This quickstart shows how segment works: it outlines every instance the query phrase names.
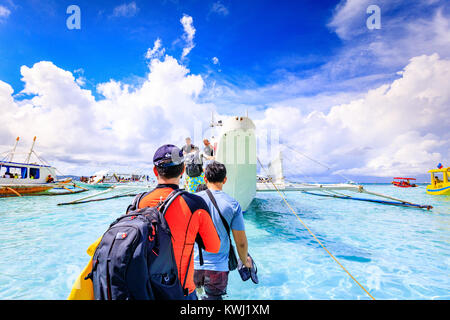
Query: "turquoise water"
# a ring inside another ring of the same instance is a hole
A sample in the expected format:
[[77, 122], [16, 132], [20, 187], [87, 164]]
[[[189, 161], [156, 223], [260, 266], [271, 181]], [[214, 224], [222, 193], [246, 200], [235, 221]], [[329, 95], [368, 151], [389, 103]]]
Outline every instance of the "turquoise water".
[[[287, 199], [300, 217], [324, 244], [354, 276], [376, 299], [450, 299], [450, 196], [430, 196], [425, 193], [425, 186], [407, 189], [396, 188], [389, 185], [366, 185], [368, 190], [399, 197], [413, 202], [433, 205], [435, 209], [431, 211], [394, 207], [363, 202], [319, 197], [297, 193], [287, 193]], [[56, 206], [60, 202], [65, 202], [88, 194], [51, 197], [29, 197], [0, 199], [0, 299], [66, 299], [73, 281], [89, 260], [85, 251], [118, 215], [123, 213], [131, 198], [121, 198], [113, 200], [68, 206]], [[258, 264], [259, 285], [241, 281], [237, 272], [230, 273], [228, 299], [368, 299], [368, 297], [314, 240], [284, 204], [277, 193], [258, 194], [245, 216], [250, 252]]]

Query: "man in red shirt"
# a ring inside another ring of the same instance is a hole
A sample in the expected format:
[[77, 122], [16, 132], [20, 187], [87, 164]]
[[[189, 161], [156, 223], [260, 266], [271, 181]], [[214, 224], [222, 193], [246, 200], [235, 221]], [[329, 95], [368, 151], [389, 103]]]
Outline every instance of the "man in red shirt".
[[[197, 298], [193, 277], [194, 271], [193, 253], [195, 240], [199, 235], [206, 251], [213, 253], [217, 253], [220, 248], [220, 240], [210, 215], [209, 208], [203, 199], [196, 195], [189, 193], [185, 193], [175, 199], [167, 210], [165, 217], [171, 231], [174, 254], [178, 269], [178, 273], [181, 284], [186, 280], [185, 288], [188, 293], [186, 300], [196, 300]], [[160, 201], [165, 199], [172, 191], [179, 188], [180, 180], [184, 172], [183, 153], [179, 148], [173, 145], [164, 145], [155, 152], [153, 159], [154, 167], [154, 173], [157, 178], [158, 184], [155, 189], [143, 197], [138, 204], [138, 208], [151, 207], [156, 206]]]

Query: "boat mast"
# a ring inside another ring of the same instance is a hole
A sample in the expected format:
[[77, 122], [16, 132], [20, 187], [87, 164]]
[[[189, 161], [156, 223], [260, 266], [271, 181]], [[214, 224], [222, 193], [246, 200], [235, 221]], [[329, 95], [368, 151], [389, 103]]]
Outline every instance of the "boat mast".
[[26, 163], [29, 164], [30, 159], [31, 155], [33, 152], [34, 147], [36, 139], [36, 135], [33, 140], [33, 142], [29, 153], [27, 158]]
[[21, 137], [17, 137], [16, 140], [15, 144], [10, 154], [10, 158], [9, 161], [12, 162], [15, 152], [18, 142], [20, 138]]

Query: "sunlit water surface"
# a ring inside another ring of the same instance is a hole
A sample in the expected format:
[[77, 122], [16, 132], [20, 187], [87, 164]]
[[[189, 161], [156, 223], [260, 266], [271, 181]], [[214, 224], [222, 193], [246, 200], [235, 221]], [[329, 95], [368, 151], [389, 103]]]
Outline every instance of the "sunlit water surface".
[[[387, 206], [364, 202], [317, 197], [300, 193], [287, 193], [287, 199], [302, 220], [351, 273], [376, 299], [450, 299], [450, 197], [426, 195], [424, 185], [417, 188], [402, 189], [387, 185], [365, 185], [369, 190], [399, 197], [413, 202], [433, 205], [435, 209], [430, 211]], [[132, 198], [126, 198], [68, 206], [57, 206], [57, 203], [69, 201], [85, 195], [85, 194], [50, 197], [31, 197], [0, 199], [0, 299], [66, 299], [75, 278], [89, 260], [85, 250], [126, 208]], [[227, 299], [367, 299], [369, 298], [315, 241], [285, 205], [277, 193], [260, 193], [245, 214], [246, 229], [249, 242], [249, 250], [257, 263], [260, 283], [256, 285], [250, 281], [242, 282], [237, 272], [231, 272]]]

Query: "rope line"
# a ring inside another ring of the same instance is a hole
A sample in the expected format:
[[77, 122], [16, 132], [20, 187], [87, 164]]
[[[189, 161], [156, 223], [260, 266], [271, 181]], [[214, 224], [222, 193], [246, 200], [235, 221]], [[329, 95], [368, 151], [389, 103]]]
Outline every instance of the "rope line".
[[[283, 195], [272, 180], [270, 176], [268, 175], [270, 181], [282, 199], [288, 207], [297, 218], [300, 222], [305, 228], [319, 244], [330, 256], [351, 278], [372, 300], [376, 300], [375, 299], [362, 284], [359, 283], [354, 277], [338, 260], [322, 243], [300, 218], [293, 208], [292, 208]], [[265, 170], [267, 175], [268, 173], [264, 166], [263, 166], [258, 158], [259, 165]]]
[[[329, 166], [325, 164], [320, 162], [321, 161], [316, 160], [309, 156], [293, 148], [286, 144], [283, 144], [283, 146], [293, 151], [311, 161], [327, 169], [327, 170], [331, 170], [333, 169]], [[352, 180], [342, 174], [338, 173], [333, 173], [343, 178], [348, 181], [352, 181]]]

